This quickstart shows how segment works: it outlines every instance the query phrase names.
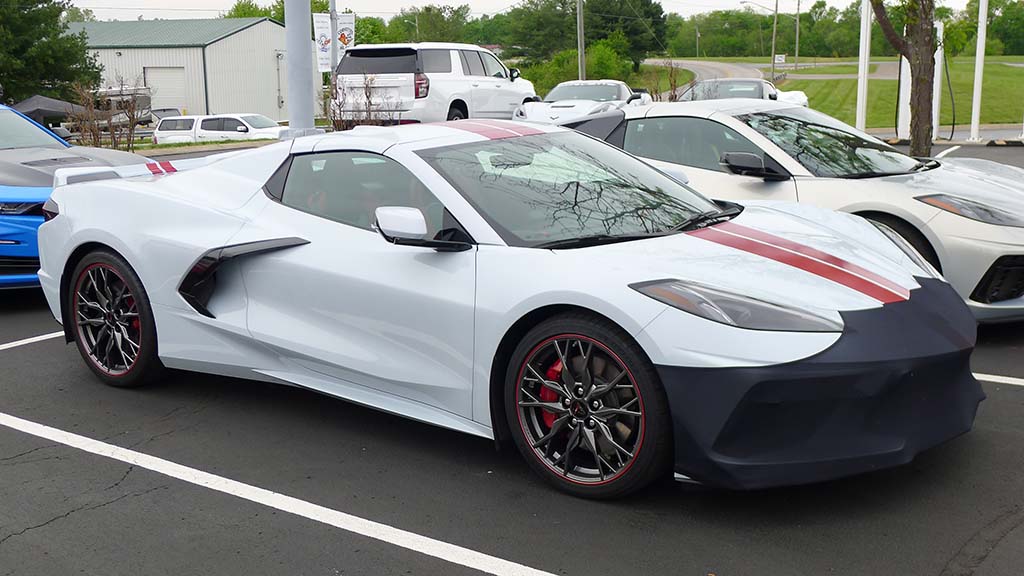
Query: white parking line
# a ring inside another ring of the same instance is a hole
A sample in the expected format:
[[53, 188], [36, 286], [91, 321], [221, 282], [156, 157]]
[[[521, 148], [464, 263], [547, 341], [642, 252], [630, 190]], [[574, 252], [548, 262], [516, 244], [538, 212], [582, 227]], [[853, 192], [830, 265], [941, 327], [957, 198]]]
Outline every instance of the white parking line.
[[87, 452], [110, 458], [206, 488], [234, 496], [370, 538], [489, 574], [500, 576], [554, 576], [553, 574], [452, 544], [396, 528], [271, 491], [205, 472], [166, 460], [5, 414], [0, 412], [0, 425]]
[[951, 153], [961, 148], [958, 144], [957, 146], [953, 146], [942, 151], [936, 154], [935, 158], [942, 158]]
[[64, 336], [64, 331], [60, 331], [29, 338], [4, 344], [0, 344], [0, 351], [2, 351], [37, 342], [43, 341]]
[[996, 383], [1019, 386], [1024, 386], [1024, 379], [1004, 376], [983, 374], [979, 373], [974, 373], [975, 378], [979, 380]]

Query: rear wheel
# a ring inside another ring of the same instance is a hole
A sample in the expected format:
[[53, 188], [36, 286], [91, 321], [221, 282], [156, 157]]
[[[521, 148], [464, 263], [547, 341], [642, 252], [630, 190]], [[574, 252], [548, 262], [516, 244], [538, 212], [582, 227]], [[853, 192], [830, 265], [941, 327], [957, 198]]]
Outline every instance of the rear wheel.
[[514, 352], [506, 377], [506, 416], [518, 448], [533, 469], [558, 488], [578, 496], [593, 498], [614, 498], [640, 489], [669, 472], [671, 453], [671, 428], [664, 394], [653, 366], [636, 343], [625, 332], [606, 320], [581, 314], [556, 316], [541, 323], [527, 334]]
[[65, 323], [74, 322], [73, 329], [80, 354], [97, 377], [106, 384], [119, 387], [135, 387], [158, 377], [164, 369], [157, 355], [156, 331], [150, 303], [139, 278], [123, 258], [107, 249], [87, 254], [74, 269], [67, 308], [71, 317], [63, 319]]
[[456, 106], [452, 106], [449, 111], [447, 117], [447, 121], [464, 120], [467, 116], [463, 110]]

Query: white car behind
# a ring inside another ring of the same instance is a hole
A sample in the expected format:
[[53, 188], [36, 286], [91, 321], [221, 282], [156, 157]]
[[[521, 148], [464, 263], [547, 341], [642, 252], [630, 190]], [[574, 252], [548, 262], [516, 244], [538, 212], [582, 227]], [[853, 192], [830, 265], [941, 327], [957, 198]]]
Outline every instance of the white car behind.
[[806, 107], [810, 104], [804, 91], [786, 91], [778, 90], [772, 82], [763, 79], [747, 78], [722, 78], [698, 81], [693, 83], [685, 90], [680, 99], [682, 101], [709, 100], [743, 98], [752, 98], [768, 100], [775, 100]]
[[257, 114], [220, 114], [215, 115], [169, 116], [161, 119], [153, 135], [153, 144], [187, 143], [244, 140], [277, 139], [284, 128], [270, 118]]
[[652, 103], [652, 98], [648, 93], [636, 91], [622, 81], [606, 80], [584, 80], [563, 82], [554, 87], [542, 101], [526, 102], [515, 111], [514, 118], [518, 120], [545, 123], [557, 123], [584, 116], [621, 108], [625, 106], [635, 106]]

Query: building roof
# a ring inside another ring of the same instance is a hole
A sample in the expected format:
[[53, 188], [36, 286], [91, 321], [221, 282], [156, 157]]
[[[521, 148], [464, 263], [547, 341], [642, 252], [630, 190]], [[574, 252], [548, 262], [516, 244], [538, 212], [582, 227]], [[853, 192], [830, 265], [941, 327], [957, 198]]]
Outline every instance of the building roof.
[[283, 25], [269, 18], [224, 18], [91, 22], [68, 23], [68, 33], [76, 35], [84, 31], [88, 39], [87, 44], [90, 49], [117, 48], [156, 48], [203, 47], [264, 21], [268, 21], [281, 26]]

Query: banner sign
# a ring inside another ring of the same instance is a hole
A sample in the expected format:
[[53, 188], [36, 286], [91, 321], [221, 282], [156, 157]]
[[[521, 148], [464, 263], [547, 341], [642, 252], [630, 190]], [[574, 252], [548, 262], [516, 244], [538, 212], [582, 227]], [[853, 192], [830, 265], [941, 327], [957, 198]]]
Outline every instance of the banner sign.
[[324, 13], [313, 13], [313, 33], [316, 49], [317, 68], [318, 72], [331, 72], [331, 27], [330, 14]]
[[338, 37], [337, 35], [339, 60], [347, 48], [352, 47], [355, 43], [355, 27], [356, 15], [353, 13], [339, 13], [337, 16], [337, 27]]

